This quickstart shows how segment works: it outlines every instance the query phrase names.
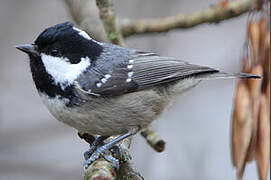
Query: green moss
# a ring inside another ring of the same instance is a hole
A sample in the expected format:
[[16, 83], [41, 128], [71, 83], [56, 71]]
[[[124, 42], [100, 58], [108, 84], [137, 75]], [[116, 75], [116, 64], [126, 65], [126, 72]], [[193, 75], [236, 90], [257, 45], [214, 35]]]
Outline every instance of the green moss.
[[117, 34], [116, 34], [112, 32], [110, 33], [109, 33], [108, 37], [110, 41], [114, 41], [117, 37]]
[[122, 180], [133, 180], [133, 176], [131, 175], [127, 175], [129, 176], [124, 176], [123, 175]]

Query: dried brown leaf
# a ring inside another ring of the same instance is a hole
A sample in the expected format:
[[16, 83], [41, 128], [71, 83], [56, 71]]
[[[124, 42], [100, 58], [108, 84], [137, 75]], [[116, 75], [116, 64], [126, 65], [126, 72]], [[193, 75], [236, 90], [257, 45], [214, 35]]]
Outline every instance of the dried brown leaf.
[[262, 52], [260, 58], [263, 69], [263, 77], [262, 88], [262, 92], [265, 92], [265, 90], [267, 87], [267, 85], [270, 80], [270, 35], [269, 33], [265, 35], [265, 39], [263, 40], [265, 40], [263, 45], [263, 49], [261, 49]]
[[[248, 86], [251, 98], [254, 99], [254, 98], [258, 98], [261, 92], [261, 87], [262, 81], [259, 79], [249, 79], [248, 82]], [[261, 64], [259, 64], [253, 67], [252, 68], [252, 69], [250, 73], [259, 75], [260, 76], [264, 75], [263, 74], [263, 66], [262, 68]]]
[[251, 44], [252, 50], [253, 60], [254, 64], [257, 64], [257, 58], [259, 46], [260, 34], [259, 25], [253, 21], [251, 20], [249, 23], [248, 28], [248, 32]]
[[[258, 114], [259, 108], [259, 103], [261, 90], [262, 80], [258, 79], [257, 80], [253, 79], [254, 80], [250, 79], [248, 81], [248, 85], [251, 99], [252, 105], [252, 132], [251, 141], [248, 150], [246, 159], [248, 162], [253, 160], [255, 156], [256, 145], [257, 137]], [[259, 64], [253, 67], [251, 72], [252, 74], [256, 74], [262, 76], [263, 72], [263, 69], [261, 65]]]
[[232, 162], [233, 164], [237, 169], [238, 176], [241, 177], [243, 176], [243, 172], [246, 164], [246, 156], [249, 145], [251, 140], [252, 130], [252, 114], [250, 98], [249, 91], [247, 87], [243, 82], [244, 81], [239, 81], [238, 83], [235, 97], [234, 108], [232, 123]]
[[251, 70], [251, 59], [249, 57], [245, 57], [244, 59], [243, 57], [242, 72], [244, 72], [249, 73]]
[[269, 80], [265, 93], [267, 101], [267, 108], [269, 111], [270, 114], [270, 82]]
[[267, 19], [264, 17], [260, 19], [259, 24], [259, 39], [260, 37], [259, 41], [260, 39], [259, 46], [259, 50], [264, 49], [265, 47], [265, 39], [266, 35], [268, 32]]
[[269, 168], [270, 152], [270, 123], [269, 114], [268, 103], [267, 99], [264, 94], [263, 96], [262, 94], [260, 101], [260, 109], [258, 118], [258, 134], [256, 152], [256, 156], [258, 169], [259, 179], [262, 180], [266, 180]]
[[267, 77], [266, 79], [269, 83], [270, 79], [270, 33], [267, 33], [265, 38], [266, 42], [265, 40], [267, 46], [266, 47], [265, 51], [266, 53], [266, 57], [264, 67], [266, 71], [266, 77]]

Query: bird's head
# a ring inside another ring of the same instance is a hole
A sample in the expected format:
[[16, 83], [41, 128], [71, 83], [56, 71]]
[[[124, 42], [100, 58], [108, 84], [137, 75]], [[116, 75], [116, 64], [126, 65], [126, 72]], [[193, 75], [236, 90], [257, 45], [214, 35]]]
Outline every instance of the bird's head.
[[28, 54], [30, 58], [30, 63], [32, 72], [33, 74], [33, 69], [37, 71], [36, 73], [44, 72], [39, 68], [43, 68], [45, 69], [44, 73], [48, 73], [52, 78], [55, 84], [61, 85], [64, 89], [66, 85], [71, 84], [76, 78], [90, 66], [93, 61], [99, 56], [103, 49], [100, 43], [92, 39], [86, 32], [79, 29], [73, 26], [73, 24], [69, 22], [65, 22], [48, 28], [43, 31], [38, 37], [33, 44], [18, 45], [16, 48]]

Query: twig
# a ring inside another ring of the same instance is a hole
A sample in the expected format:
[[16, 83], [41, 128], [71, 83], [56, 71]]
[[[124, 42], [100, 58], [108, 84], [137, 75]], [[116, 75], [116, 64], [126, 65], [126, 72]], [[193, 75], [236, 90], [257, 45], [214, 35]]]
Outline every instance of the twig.
[[114, 168], [113, 167], [110, 163], [102, 158], [100, 158], [91, 164], [86, 171], [84, 176], [84, 180], [115, 180], [117, 175]]
[[[113, 166], [107, 161], [102, 158], [100, 158], [91, 164], [87, 169], [84, 176], [84, 180], [95, 180], [99, 179], [114, 180], [116, 179], [116, 172]], [[95, 137], [91, 135], [86, 133], [82, 133], [78, 132], [78, 136], [82, 139], [84, 139], [87, 143], [92, 144], [95, 139]]]
[[127, 161], [124, 163], [122, 163], [122, 167], [120, 168], [119, 177], [118, 175], [118, 180], [144, 180], [144, 178], [139, 174], [141, 173], [139, 173], [134, 170], [134, 166], [132, 162], [133, 161]]
[[125, 37], [142, 34], [151, 33], [156, 33], [167, 32], [174, 29], [185, 28], [189, 28], [205, 23], [218, 23], [221, 21], [231, 18], [239, 16], [253, 9], [257, 5], [255, 1], [251, 0], [237, 0], [230, 2], [226, 1], [217, 5], [214, 5], [206, 9], [201, 10], [201, 11], [188, 14], [179, 14], [175, 16], [171, 16], [163, 18], [149, 19], [138, 19], [140, 20], [126, 19], [120, 20], [119, 24], [120, 24], [122, 35]]
[[95, 4], [95, 0], [79, 0], [81, 1], [75, 0], [64, 0], [65, 4], [66, 4], [69, 11], [76, 24], [79, 26], [89, 34], [95, 39], [99, 41], [106, 42], [108, 42], [108, 40], [102, 23], [99, 18], [99, 13], [97, 8]]
[[151, 125], [145, 129], [141, 132], [141, 135], [145, 138], [147, 142], [155, 151], [160, 152], [164, 151], [166, 142], [161, 138], [157, 132], [153, 129]]
[[[118, 179], [129, 179], [142, 180], [143, 178], [135, 169], [132, 164], [129, 149], [131, 141], [131, 137], [122, 141], [119, 146], [119, 153], [115, 153], [119, 156], [117, 157], [120, 161], [120, 169], [117, 173], [113, 167], [112, 169], [112, 164], [106, 161], [102, 158], [100, 158], [94, 162], [91, 166], [89, 166], [85, 174], [85, 180], [103, 179], [110, 180], [115, 180], [116, 176], [118, 176]], [[113, 0], [96, 0], [96, 4], [100, 11], [100, 17], [103, 22], [106, 31], [109, 39], [112, 43], [120, 45], [124, 44], [121, 38], [121, 35], [117, 29], [115, 23], [115, 19], [113, 5]], [[108, 139], [114, 138], [113, 136]]]
[[[96, 0], [97, 7], [99, 8], [100, 12], [100, 17], [103, 22], [106, 33], [107, 32], [109, 40], [114, 44], [124, 46], [124, 42], [121, 34], [115, 23], [115, 16], [113, 4], [113, 0]], [[151, 127], [151, 129], [147, 129], [140, 134], [146, 139], [150, 146], [154, 148], [156, 151], [160, 152], [164, 150], [164, 147], [165, 143], [160, 137]]]
[[119, 156], [120, 162], [120, 167], [118, 175], [118, 180], [131, 180], [129, 179], [136, 180], [144, 180], [143, 176], [137, 171], [134, 165], [131, 160], [132, 160], [132, 158], [129, 152], [130, 145], [131, 143], [132, 137], [131, 137], [122, 141], [122, 142], [120, 145], [120, 158]]
[[[87, 180], [101, 179], [114, 180], [117, 176], [119, 180], [120, 179], [131, 179], [140, 180], [144, 179], [136, 170], [131, 160], [129, 149], [131, 141], [131, 137], [121, 142], [119, 146], [119, 154], [115, 155], [116, 158], [120, 160], [120, 168], [119, 172], [116, 172], [111, 163], [102, 158], [100, 158], [93, 163], [89, 166], [85, 173], [84, 179]], [[100, 17], [104, 25], [104, 29], [108, 35], [108, 38], [112, 43], [120, 45], [124, 45], [121, 34], [118, 30], [116, 26], [114, 13], [113, 2], [112, 0], [95, 0], [100, 13]], [[90, 28], [89, 23], [81, 25], [85, 20], [92, 18], [91, 14], [86, 11], [90, 8], [85, 6], [89, 6], [90, 0], [83, 0], [79, 3], [77, 3], [73, 0], [65, 0], [66, 4], [67, 3], [73, 17], [77, 23], [82, 26], [87, 28], [83, 28], [89, 32], [94, 30]], [[165, 143], [155, 131], [151, 128], [147, 128], [146, 130], [142, 132], [142, 135], [147, 141], [156, 151], [160, 152], [164, 150]], [[95, 137], [87, 134], [78, 134], [81, 138], [85, 140], [91, 144]], [[115, 138], [111, 137], [110, 139]]]
[[[96, 0], [97, 7], [99, 8], [100, 12], [100, 17], [103, 22], [106, 33], [107, 32], [109, 40], [114, 44], [124, 46], [124, 42], [122, 36], [117, 28], [115, 21], [114, 9], [113, 4], [113, 0]], [[147, 128], [147, 129], [142, 131], [141, 135], [147, 140], [148, 144], [158, 152], [162, 152], [164, 149], [165, 145], [165, 141], [163, 141], [157, 133], [151, 128]]]
[[124, 42], [123, 42], [121, 34], [116, 25], [115, 18], [115, 16], [113, 4], [113, 0], [96, 0], [96, 4], [99, 9], [100, 18], [102, 21], [109, 40], [114, 44], [124, 46]]
[[[127, 138], [121, 142], [118, 149], [119, 151], [113, 153], [115, 158], [119, 159], [120, 163], [120, 167], [119, 171], [116, 171], [111, 163], [107, 161], [103, 158], [100, 158], [94, 161], [87, 169], [84, 176], [84, 180], [100, 180], [98, 179], [115, 180], [116, 178], [119, 180], [126, 180], [130, 179], [137, 180], [143, 180], [144, 178], [138, 173], [133, 164], [131, 160], [131, 156], [129, 152], [130, 145], [131, 141], [131, 138]], [[109, 141], [115, 138], [116, 137], [111, 137], [107, 140]]]

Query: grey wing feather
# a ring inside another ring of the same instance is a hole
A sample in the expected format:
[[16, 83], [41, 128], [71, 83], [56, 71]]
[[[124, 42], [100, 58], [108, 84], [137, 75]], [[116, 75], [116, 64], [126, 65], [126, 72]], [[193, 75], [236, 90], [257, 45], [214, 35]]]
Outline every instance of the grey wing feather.
[[203, 66], [196, 65], [190, 64], [184, 61], [179, 60], [174, 58], [164, 57], [154, 55], [152, 56], [146, 56], [140, 57], [135, 59], [133, 80], [138, 84], [140, 88], [144, 88], [174, 81], [190, 76], [203, 73], [211, 73], [218, 72], [218, 70]]
[[[109, 53], [110, 49], [106, 51], [95, 65], [77, 79], [76, 86], [82, 92], [98, 96], [114, 96], [137, 91], [163, 84], [176, 81], [186, 77], [198, 74], [218, 72], [218, 70], [203, 66], [194, 65], [174, 58], [164, 57], [159, 56], [153, 53], [148, 53], [114, 46], [114, 48], [118, 48], [116, 52], [118, 52], [116, 56], [113, 52]], [[101, 83], [101, 79], [105, 77], [106, 74], [110, 74], [110, 76], [105, 83]], [[103, 84], [98, 88], [97, 83]], [[121, 56], [122, 53], [126, 55]]]

